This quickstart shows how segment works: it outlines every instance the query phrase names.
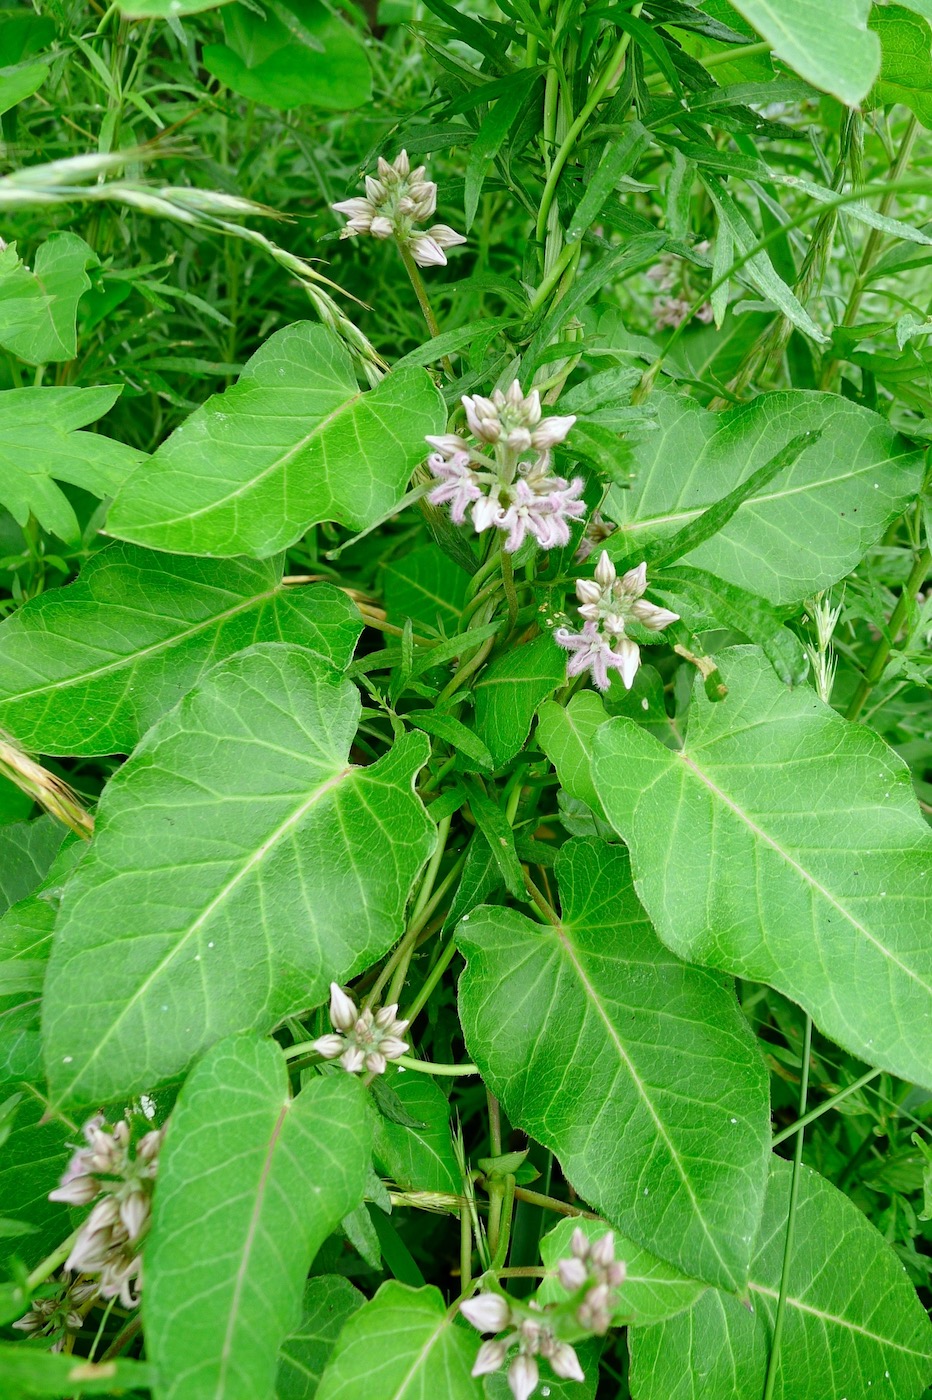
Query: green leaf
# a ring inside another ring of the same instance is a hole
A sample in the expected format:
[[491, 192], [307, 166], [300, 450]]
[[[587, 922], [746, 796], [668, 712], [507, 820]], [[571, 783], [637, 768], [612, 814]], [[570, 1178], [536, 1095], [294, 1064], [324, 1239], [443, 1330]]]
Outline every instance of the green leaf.
[[549, 633], [543, 633], [529, 643], [504, 652], [485, 669], [475, 687], [475, 728], [491, 753], [496, 767], [506, 764], [519, 752], [528, 736], [537, 706], [565, 681], [565, 656]]
[[382, 1284], [374, 1298], [348, 1320], [316, 1393], [319, 1400], [416, 1400], [482, 1400], [482, 1385], [469, 1374], [480, 1342], [478, 1335], [455, 1322], [456, 1308], [447, 1309], [440, 1291], [433, 1287], [414, 1289], [393, 1280]]
[[9, 1269], [11, 1259], [18, 1257], [32, 1267], [69, 1234], [69, 1210], [63, 1204], [48, 1201], [48, 1193], [57, 1186], [71, 1156], [67, 1142], [75, 1140], [79, 1125], [65, 1126], [61, 1121], [44, 1121], [46, 1103], [27, 1091], [16, 1108], [11, 1131], [0, 1149], [0, 1197], [4, 1210], [35, 1228], [35, 1233], [19, 1238], [0, 1238], [0, 1268]]
[[281, 1348], [276, 1389], [276, 1400], [314, 1400], [322, 1373], [346, 1320], [366, 1301], [363, 1295], [342, 1275], [326, 1275], [312, 1278], [305, 1285], [302, 1320], [284, 1341]]
[[776, 55], [798, 74], [816, 87], [833, 95], [850, 106], [857, 106], [866, 95], [876, 77], [880, 61], [880, 45], [868, 29], [867, 22], [871, 7], [870, 0], [834, 0], [829, 8], [822, 0], [733, 0], [734, 7], [772, 47]]
[[49, 67], [43, 63], [31, 63], [18, 66], [10, 72], [0, 72], [0, 114], [7, 112], [26, 98], [32, 95], [42, 86], [49, 74]]
[[506, 888], [517, 898], [524, 898], [524, 884], [521, 865], [516, 852], [513, 829], [505, 813], [497, 802], [487, 794], [479, 782], [469, 780], [467, 787], [471, 812], [479, 829], [485, 837]]
[[[781, 311], [794, 326], [817, 343], [828, 345], [830, 338], [812, 318], [789, 287], [777, 273], [766, 250], [762, 248], [754, 252], [743, 264], [741, 271], [765, 298]], [[741, 255], [747, 254], [759, 243], [759, 236], [748, 220], [741, 206], [735, 201], [722, 180], [709, 172], [700, 170], [699, 177], [715, 206], [721, 223], [726, 226], [735, 246]]]
[[881, 7], [875, 4], [871, 9], [870, 28], [879, 38], [881, 46], [880, 76], [868, 96], [866, 106], [874, 106], [902, 103], [910, 109], [927, 128], [932, 127], [932, 28], [927, 20], [932, 19], [932, 11], [924, 18], [901, 5], [892, 4]]
[[468, 727], [452, 716], [439, 711], [424, 709], [409, 711], [405, 717], [413, 726], [428, 734], [437, 736], [485, 770], [494, 767], [492, 757], [485, 745]]
[[289, 0], [267, 6], [263, 15], [241, 4], [224, 11], [222, 18], [227, 45], [207, 44], [201, 53], [207, 72], [241, 96], [283, 111], [306, 104], [322, 109], [343, 111], [362, 106], [371, 98], [371, 76], [365, 50], [354, 30], [318, 0]]
[[742, 632], [764, 651], [781, 681], [790, 686], [802, 683], [808, 674], [809, 658], [800, 640], [783, 622], [779, 614], [763, 599], [702, 570], [679, 565], [651, 578], [652, 589], [671, 602], [690, 627], [697, 629], [703, 614], [719, 625]]
[[0, 915], [30, 894], [45, 876], [64, 838], [65, 830], [55, 819], [46, 815], [32, 821], [8, 824], [0, 829]]
[[[827, 1395], [861, 1400], [876, 1395], [917, 1400], [932, 1377], [932, 1328], [899, 1260], [861, 1211], [819, 1174], [802, 1165], [782, 1343], [773, 1400], [826, 1400]], [[632, 1395], [639, 1400], [707, 1400], [711, 1395], [736, 1400], [761, 1400], [783, 1264], [791, 1172], [790, 1164], [774, 1157], [764, 1216], [750, 1274], [750, 1307], [717, 1291], [708, 1290], [693, 1308], [655, 1327], [637, 1328], [630, 1333]]]
[[55, 1354], [14, 1343], [0, 1342], [0, 1372], [3, 1376], [5, 1400], [31, 1400], [35, 1397], [71, 1397], [78, 1393], [82, 1396], [101, 1395], [111, 1398], [152, 1385], [153, 1369], [145, 1362], [124, 1359], [95, 1363], [79, 1357]]
[[626, 123], [618, 138], [608, 143], [597, 168], [572, 216], [566, 235], [567, 243], [579, 242], [599, 217], [605, 204], [621, 178], [632, 170], [650, 145], [651, 137], [646, 128], [637, 119]]
[[72, 506], [56, 482], [69, 482], [101, 498], [112, 495], [141, 460], [143, 455], [128, 446], [97, 434], [76, 431], [108, 412], [119, 396], [121, 387], [99, 388], [43, 387], [0, 391], [0, 500], [19, 525], [26, 526], [31, 513], [42, 527], [69, 543], [78, 543], [81, 531]]
[[30, 794], [24, 792], [10, 780], [0, 775], [0, 826], [27, 820], [30, 816], [34, 807], [34, 800]]
[[482, 908], [462, 920], [456, 935], [468, 964], [459, 982], [460, 1015], [468, 1050], [492, 1092], [501, 1099], [511, 1121], [555, 1152], [573, 1187], [617, 1228], [691, 1276], [734, 1289], [743, 1285], [763, 1202], [769, 1134], [767, 1076], [756, 1045], [731, 990], [718, 977], [670, 957], [655, 936], [633, 892], [626, 854], [620, 848], [573, 840], [561, 849], [556, 866], [564, 912], [557, 927], [539, 925], [513, 910]]
[[932, 954], [926, 934], [932, 909], [932, 836], [917, 807], [907, 765], [871, 729], [845, 721], [807, 688], [788, 692], [755, 647], [724, 651], [719, 665], [729, 693], [724, 701], [711, 704], [697, 681], [684, 749], [673, 752], [625, 718], [601, 727], [593, 741], [592, 773], [608, 819], [630, 847], [637, 891], [661, 938], [679, 955], [773, 986], [803, 1006], [826, 1034], [863, 1059], [912, 1081], [932, 1086]]
[[77, 352], [76, 317], [78, 301], [91, 284], [86, 269], [98, 265], [98, 258], [85, 241], [73, 233], [59, 232], [51, 235], [37, 250], [32, 271], [20, 259], [14, 242], [0, 252], [0, 345], [31, 365], [73, 360]]
[[108, 518], [107, 532], [151, 547], [184, 553], [267, 557], [294, 543], [314, 523], [331, 519], [360, 531], [386, 515], [402, 498], [411, 472], [424, 455], [424, 434], [442, 432], [447, 418], [441, 397], [425, 370], [416, 368], [387, 375], [371, 392], [360, 392], [347, 351], [329, 330], [301, 321], [274, 334], [247, 363], [236, 385], [206, 401], [137, 471], [118, 494]]
[[434, 1192], [459, 1193], [461, 1189], [460, 1175], [452, 1149], [450, 1126], [450, 1105], [442, 1090], [426, 1075], [416, 1072], [392, 1074], [389, 1084], [404, 1110], [421, 1123], [417, 1128], [405, 1126], [373, 1111], [374, 1154], [384, 1174], [392, 1178], [402, 1189]]
[[497, 155], [510, 130], [518, 118], [528, 96], [528, 86], [539, 79], [539, 69], [517, 71], [509, 82], [508, 89], [488, 109], [470, 146], [465, 175], [464, 192], [465, 228], [468, 233], [474, 221], [482, 188], [489, 166]]
[[[630, 1325], [639, 1326], [660, 1322], [692, 1306], [705, 1290], [705, 1285], [687, 1277], [630, 1240], [615, 1236], [615, 1256], [626, 1264], [625, 1282], [612, 1293], [612, 1319], [615, 1326]], [[562, 1219], [540, 1242], [541, 1257], [549, 1273], [537, 1295], [543, 1302], [561, 1302], [568, 1296], [556, 1276], [558, 1260], [570, 1257], [572, 1234], [579, 1228], [592, 1243], [606, 1233], [605, 1223], [585, 1218]]]
[[362, 1087], [346, 1074], [311, 1078], [296, 1098], [291, 1098], [285, 1061], [276, 1043], [239, 1035], [215, 1045], [189, 1076], [172, 1113], [161, 1153], [151, 1232], [146, 1243], [144, 1313], [147, 1353], [157, 1372], [156, 1400], [259, 1400], [272, 1392], [281, 1344], [298, 1321], [304, 1280], [321, 1243], [362, 1199], [370, 1153]]
[[593, 737], [596, 731], [609, 717], [602, 700], [593, 690], [583, 690], [574, 695], [565, 707], [551, 701], [545, 702], [539, 710], [537, 740], [557, 772], [562, 788], [574, 798], [585, 803], [599, 817], [604, 820], [605, 815], [590, 772], [590, 760]]
[[237, 560], [217, 562], [154, 553], [118, 543], [94, 555], [71, 586], [39, 595], [0, 625], [0, 723], [25, 746], [42, 753], [93, 755], [129, 752], [150, 726], [217, 662], [256, 642], [284, 641], [315, 650], [339, 669], [348, 664], [363, 624], [346, 594], [327, 584], [289, 588], [282, 584], [282, 558], [260, 562]]
[[388, 620], [402, 627], [407, 618], [430, 629], [455, 629], [458, 625], [469, 580], [468, 574], [432, 544], [397, 556], [386, 566], [383, 577], [384, 599]]
[[822, 438], [764, 490], [745, 502], [719, 533], [686, 557], [686, 561], [777, 604], [799, 602], [847, 574], [920, 488], [923, 457], [900, 438], [879, 415], [832, 394], [790, 391], [758, 396], [749, 403], [723, 413], [711, 413], [683, 395], [658, 396], [658, 428], [635, 446], [635, 477], [630, 490], [611, 489], [605, 510], [622, 527], [608, 542], [609, 552], [616, 558], [632, 555], [681, 528], [743, 481], [800, 431], [822, 429]]
[[264, 643], [220, 664], [153, 728], [103, 792], [94, 842], [64, 893], [45, 992], [44, 1035], [51, 1082], [58, 1097], [97, 1103], [148, 1088], [184, 1069], [199, 1050], [237, 1029], [268, 1030], [283, 1016], [321, 1002], [331, 980], [345, 981], [383, 955], [403, 931], [403, 913], [410, 889], [435, 840], [435, 828], [412, 790], [412, 778], [427, 756], [427, 740], [410, 734], [374, 765], [357, 769], [346, 763], [361, 707], [357, 690], [310, 651]]
[[132, 19], [147, 18], [168, 19], [201, 12], [230, 3], [230, 0], [117, 0], [118, 6], [122, 13]]

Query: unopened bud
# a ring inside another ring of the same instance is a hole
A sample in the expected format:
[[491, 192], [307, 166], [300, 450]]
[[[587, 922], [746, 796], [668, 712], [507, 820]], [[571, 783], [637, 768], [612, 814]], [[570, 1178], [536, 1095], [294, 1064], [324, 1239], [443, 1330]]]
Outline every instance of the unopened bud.
[[472, 1376], [477, 1377], [499, 1371], [507, 1355], [508, 1345], [504, 1341], [490, 1340], [481, 1344], [471, 1372]]
[[501, 1331], [508, 1325], [511, 1315], [510, 1306], [505, 1298], [495, 1293], [484, 1293], [460, 1303], [460, 1313], [481, 1333], [496, 1333]]

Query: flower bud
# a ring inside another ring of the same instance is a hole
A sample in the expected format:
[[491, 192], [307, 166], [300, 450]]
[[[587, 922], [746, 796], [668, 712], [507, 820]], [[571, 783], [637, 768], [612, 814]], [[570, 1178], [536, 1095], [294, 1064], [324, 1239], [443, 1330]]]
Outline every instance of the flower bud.
[[503, 1341], [490, 1340], [482, 1343], [477, 1354], [471, 1373], [475, 1377], [492, 1373], [500, 1369], [507, 1355], [508, 1345]]
[[332, 1033], [320, 1037], [313, 1042], [311, 1047], [313, 1051], [325, 1059], [335, 1059], [342, 1053], [345, 1043], [344, 1039], [339, 1033]]
[[593, 579], [579, 578], [576, 584], [576, 594], [580, 603], [596, 607], [600, 604], [603, 594], [603, 588]]
[[416, 263], [422, 267], [446, 265], [447, 259], [439, 243], [429, 233], [417, 232], [410, 235], [408, 244], [411, 255]]
[[548, 1353], [548, 1359], [554, 1372], [558, 1377], [579, 1382], [584, 1382], [585, 1376], [575, 1351], [569, 1344], [557, 1341], [553, 1343]]
[[371, 235], [379, 239], [387, 239], [392, 236], [394, 230], [394, 226], [391, 220], [387, 216], [378, 215], [372, 219], [368, 230]]
[[532, 439], [534, 447], [540, 450], [545, 450], [563, 442], [577, 420], [575, 414], [565, 416], [552, 416], [542, 420], [534, 430]]
[[537, 1386], [539, 1378], [539, 1370], [536, 1360], [532, 1357], [520, 1353], [510, 1365], [508, 1372], [508, 1383], [515, 1400], [528, 1400]]
[[333, 982], [330, 989], [331, 995], [329, 1012], [331, 1022], [335, 1030], [346, 1031], [351, 1030], [357, 1020], [358, 1012], [355, 1003], [342, 989], [339, 985]]
[[460, 1313], [481, 1333], [496, 1333], [501, 1331], [510, 1323], [511, 1311], [507, 1300], [498, 1293], [482, 1293], [460, 1304]]
[[578, 1257], [569, 1259], [561, 1259], [558, 1264], [558, 1273], [561, 1284], [569, 1292], [575, 1292], [585, 1285], [588, 1278], [588, 1274], [584, 1261]]
[[364, 1068], [365, 1062], [365, 1054], [359, 1047], [352, 1045], [346, 1049], [340, 1057], [339, 1061], [347, 1072], [352, 1073], [358, 1073]]
[[603, 589], [609, 588], [616, 581], [616, 567], [606, 551], [602, 550], [595, 572], [595, 579]]
[[614, 1235], [613, 1231], [609, 1231], [591, 1245], [590, 1252], [590, 1257], [593, 1263], [601, 1267], [608, 1267], [614, 1260]]

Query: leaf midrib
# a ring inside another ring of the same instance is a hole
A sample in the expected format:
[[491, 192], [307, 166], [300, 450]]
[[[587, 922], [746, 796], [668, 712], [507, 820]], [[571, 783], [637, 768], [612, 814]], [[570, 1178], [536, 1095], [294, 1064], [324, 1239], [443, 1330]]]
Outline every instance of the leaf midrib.
[[655, 1107], [632, 1061], [628, 1055], [595, 989], [589, 980], [577, 956], [564, 924], [560, 923], [555, 929], [556, 933], [588, 999], [605, 1026], [607, 1032], [639, 1095], [669, 1151], [670, 1157], [694, 1208], [695, 1215], [713, 1251], [728, 1278], [734, 1280], [734, 1273], [723, 1257], [706, 1222], [688, 1174], [662, 1120]]
[[146, 658], [179, 645], [198, 634], [223, 625], [226, 621], [255, 606], [261, 605], [279, 596], [285, 596], [283, 584], [276, 584], [273, 588], [255, 595], [228, 609], [190, 627], [186, 631], [178, 632], [116, 660], [56, 682], [0, 696], [0, 707], [50, 693], [54, 693], [95, 680], [102, 676], [136, 665]]
[[311, 808], [354, 771], [352, 765], [345, 765], [318, 787], [275, 829], [237, 870], [185, 931], [125, 1003], [93, 1050], [73, 1073], [69, 1083], [69, 1089], [80, 1081], [90, 1065], [94, 1063], [127, 1017], [166, 969], [181, 953], [204, 924], [246, 877], [302, 819]]
[[[919, 1351], [894, 1340], [871, 1331], [867, 1328], [838, 1315], [818, 1308], [787, 1292], [785, 1301], [788, 1305], [818, 1318], [823, 1322], [829, 1322], [857, 1333], [871, 1341], [921, 1359], [926, 1363], [929, 1359], [929, 1351]], [[779, 1299], [779, 1291], [750, 1280], [749, 1289], [775, 1301]]]
[[829, 903], [849, 922], [853, 929], [859, 933], [885, 957], [932, 997], [932, 987], [902, 961], [889, 949], [828, 889], [773, 837], [757, 824], [745, 810], [707, 775], [687, 754], [684, 749], [675, 753], [697, 778], [746, 825], [749, 831], [768, 846], [808, 884]]

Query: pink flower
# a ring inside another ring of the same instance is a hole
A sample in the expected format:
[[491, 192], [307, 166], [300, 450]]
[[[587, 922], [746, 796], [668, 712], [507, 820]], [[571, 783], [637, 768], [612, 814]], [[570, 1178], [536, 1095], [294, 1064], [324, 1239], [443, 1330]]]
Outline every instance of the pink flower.
[[428, 500], [435, 505], [449, 504], [451, 520], [456, 524], [463, 524], [468, 506], [482, 499], [482, 493], [470, 468], [468, 451], [454, 452], [447, 460], [439, 451], [428, 456], [428, 466], [440, 483], [428, 494]]
[[616, 638], [613, 643], [600, 632], [595, 622], [587, 621], [580, 633], [574, 634], [564, 627], [555, 630], [554, 637], [558, 644], [572, 653], [567, 664], [567, 676], [577, 676], [588, 670], [597, 688], [603, 691], [608, 689], [610, 681], [608, 670], [614, 669], [618, 671], [626, 688], [630, 689], [640, 662], [640, 653], [637, 644], [626, 637]]

